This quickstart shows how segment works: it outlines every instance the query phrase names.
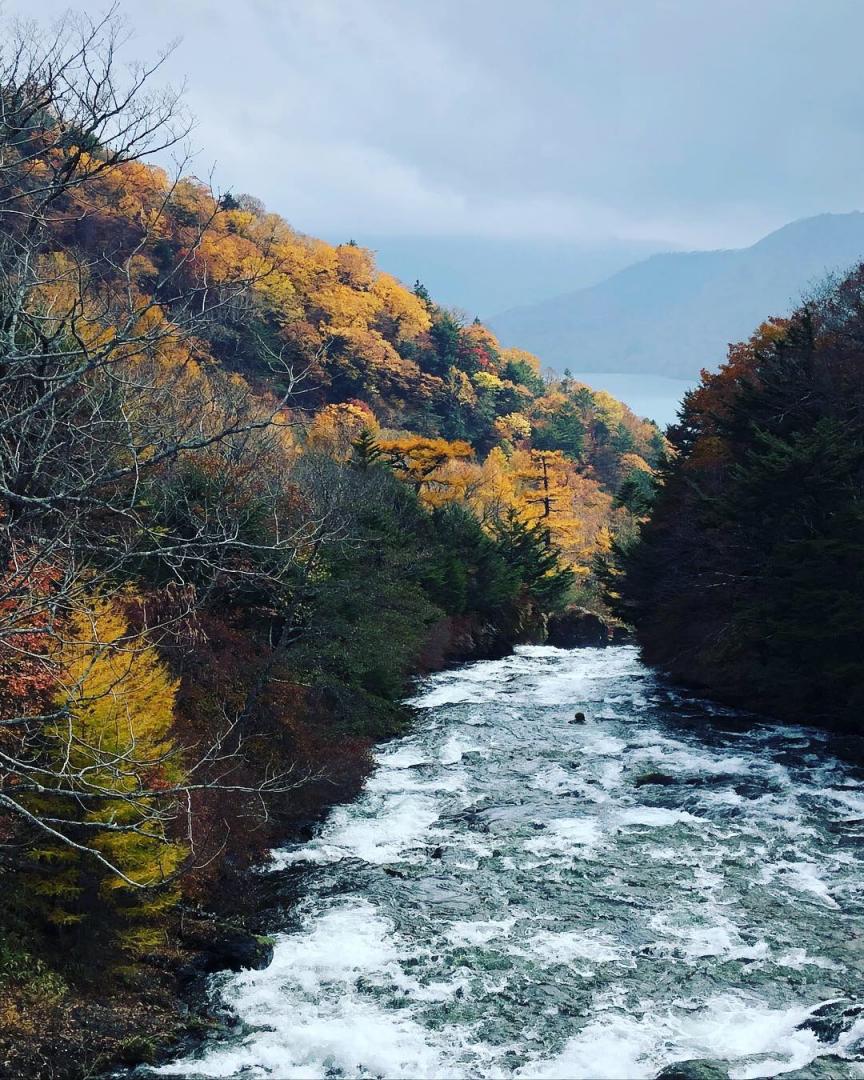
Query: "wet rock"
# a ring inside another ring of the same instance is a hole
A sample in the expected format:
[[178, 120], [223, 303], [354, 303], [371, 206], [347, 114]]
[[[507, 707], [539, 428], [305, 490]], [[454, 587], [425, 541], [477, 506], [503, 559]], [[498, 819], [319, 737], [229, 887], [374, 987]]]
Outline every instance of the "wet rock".
[[118, 1050], [117, 1056], [119, 1061], [127, 1065], [150, 1064], [156, 1060], [157, 1050], [153, 1039], [140, 1036], [133, 1036], [122, 1043]]
[[803, 1029], [808, 1029], [814, 1033], [821, 1042], [830, 1043], [835, 1043], [843, 1033], [849, 1029], [856, 1020], [864, 1014], [864, 1005], [851, 1003], [847, 1000], [840, 1000], [826, 1003], [815, 1010], [798, 1028]]
[[719, 787], [734, 783], [739, 779], [735, 774], [727, 773], [711, 773], [688, 777], [684, 782], [688, 785], [694, 787]]
[[668, 1065], [657, 1074], [656, 1080], [729, 1080], [730, 1074], [725, 1062], [709, 1059], [689, 1059]]
[[568, 723], [575, 724], [583, 724], [587, 721], [584, 712], [578, 711], [574, 715], [574, 717]]
[[273, 941], [268, 937], [241, 932], [230, 936], [221, 944], [218, 968], [236, 971], [251, 969], [261, 970], [267, 967], [272, 960], [274, 950]]
[[270, 937], [256, 935], [248, 931], [216, 921], [196, 921], [186, 920], [182, 935], [183, 944], [198, 951], [198, 956], [179, 973], [187, 978], [224, 970], [236, 972], [249, 969], [265, 969], [273, 958], [273, 941]]
[[656, 785], [667, 786], [676, 784], [678, 782], [675, 777], [665, 773], [652, 771], [635, 776], [634, 783], [636, 787], [640, 787], [650, 785]]
[[[850, 1080], [861, 1076], [860, 1067], [860, 1062], [849, 1060], [833, 1054], [820, 1056], [808, 1065], [792, 1071], [781, 1073], [783, 1080], [823, 1080], [827, 1077], [831, 1080]], [[773, 1080], [773, 1077], [760, 1077], [759, 1080]]]
[[443, 847], [437, 846], [431, 853], [431, 859], [441, 859], [443, 856]]
[[833, 822], [826, 823], [826, 828], [830, 831], [836, 833], [841, 833], [847, 830], [853, 830], [864, 826], [864, 818], [848, 818]]
[[625, 627], [584, 608], [572, 605], [560, 613], [549, 617], [547, 629], [547, 643], [558, 648], [603, 647], [626, 640], [627, 632]]

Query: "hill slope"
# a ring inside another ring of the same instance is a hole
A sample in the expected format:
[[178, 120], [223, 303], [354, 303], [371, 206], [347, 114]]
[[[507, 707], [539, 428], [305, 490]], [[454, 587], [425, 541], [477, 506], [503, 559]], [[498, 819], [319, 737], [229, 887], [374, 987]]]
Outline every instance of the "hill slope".
[[845, 214], [825, 214], [791, 223], [745, 249], [656, 255], [617, 273], [599, 284], [534, 305], [511, 309], [489, 321], [505, 345], [516, 340], [554, 368], [664, 375], [695, 380], [702, 367], [715, 367], [723, 360], [728, 343], [746, 338], [767, 314], [786, 315], [828, 272], [845, 270], [864, 255], [864, 213], [856, 212]]

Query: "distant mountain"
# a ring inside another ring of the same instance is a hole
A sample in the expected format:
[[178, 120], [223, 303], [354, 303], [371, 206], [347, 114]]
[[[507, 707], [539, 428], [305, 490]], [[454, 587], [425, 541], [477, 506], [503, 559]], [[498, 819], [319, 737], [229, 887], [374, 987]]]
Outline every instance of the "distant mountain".
[[[464, 236], [392, 236], [365, 234], [361, 231], [353, 237], [357, 242], [375, 251], [378, 266], [410, 285], [418, 278], [439, 303], [463, 310], [471, 318], [506, 309], [518, 304], [531, 304], [559, 294], [564, 289], [574, 290], [593, 285], [634, 262], [669, 246], [660, 242], [628, 242], [612, 239], [585, 246], [562, 240], [546, 239]], [[348, 237], [326, 237], [336, 242], [342, 242]]]
[[694, 380], [702, 367], [716, 368], [725, 358], [727, 343], [745, 339], [768, 314], [785, 315], [830, 272], [842, 271], [864, 258], [864, 212], [825, 214], [791, 223], [745, 249], [659, 254], [624, 269], [598, 284], [536, 304], [512, 309], [488, 320], [504, 345], [518, 345], [537, 354], [544, 364], [560, 370], [654, 374]]

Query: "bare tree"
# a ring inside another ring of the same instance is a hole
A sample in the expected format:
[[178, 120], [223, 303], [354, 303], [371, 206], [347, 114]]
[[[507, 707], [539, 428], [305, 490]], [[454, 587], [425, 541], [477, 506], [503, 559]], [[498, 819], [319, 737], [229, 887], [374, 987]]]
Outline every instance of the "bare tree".
[[[289, 506], [279, 450], [286, 407], [301, 378], [272, 351], [265, 356], [285, 390], [277, 397], [254, 396], [244, 382], [206, 362], [197, 334], [271, 269], [266, 258], [232, 281], [211, 282], [200, 250], [222, 207], [217, 196], [187, 224], [183, 246], [156, 261], [152, 256], [187, 189], [180, 178], [186, 159], [126, 229], [99, 231], [100, 214], [114, 212], [115, 177], [150, 158], [180, 149], [190, 129], [178, 92], [151, 89], [165, 55], [149, 66], [124, 68], [118, 60], [125, 40], [122, 22], [113, 10], [101, 21], [66, 18], [44, 45], [33, 26], [17, 25], [0, 48], [0, 669], [9, 680], [16, 671], [49, 678], [69, 640], [71, 622], [88, 612], [95, 597], [115, 597], [145, 568], [178, 587], [174, 618], [188, 618], [214, 580], [256, 578], [277, 594], [307, 550], [325, 535], [329, 523]], [[157, 840], [182, 815], [194, 849], [191, 793], [206, 785], [235, 789], [231, 776], [244, 739], [238, 717], [227, 717], [213, 745], [188, 749], [183, 781], [152, 789], [145, 780], [157, 762], [139, 751], [133, 734], [119, 746], [88, 745], [84, 756], [67, 707], [51, 698], [15, 709], [15, 693], [6, 693], [0, 723], [0, 808], [55, 840], [88, 853], [129, 882], [123, 868], [88, 844], [80, 816], [35, 810], [31, 795], [49, 793], [80, 806], [121, 796], [135, 811], [99, 828], [142, 832]], [[190, 500], [188, 478], [203, 462], [218, 479], [230, 475], [232, 462], [253, 457], [259, 466], [243, 498]], [[93, 645], [132, 653], [153, 638], [154, 626], [146, 621], [121, 641]], [[290, 772], [235, 787], [260, 793], [288, 790], [303, 780]], [[249, 528], [249, 501], [270, 520]], [[83, 684], [66, 688], [67, 697], [85, 705]], [[46, 731], [62, 744], [45, 762]]]

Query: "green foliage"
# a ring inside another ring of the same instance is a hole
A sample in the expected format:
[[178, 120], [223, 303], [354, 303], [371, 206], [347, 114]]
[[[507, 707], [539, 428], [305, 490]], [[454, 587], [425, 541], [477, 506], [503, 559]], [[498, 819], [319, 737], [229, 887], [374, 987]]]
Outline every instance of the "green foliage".
[[446, 312], [439, 309], [435, 312], [429, 335], [433, 350], [430, 354], [427, 363], [429, 368], [433, 373], [445, 376], [451, 367], [457, 366], [459, 358], [460, 336], [460, 327], [456, 320]]
[[524, 360], [510, 360], [504, 365], [503, 374], [505, 378], [528, 389], [532, 394], [539, 396], [544, 392], [545, 386], [542, 378], [534, 372]]
[[295, 479], [319, 512], [338, 524], [345, 538], [324, 546], [306, 584], [303, 631], [285, 655], [288, 664], [313, 685], [328, 689], [339, 708], [338, 721], [351, 733], [380, 735], [392, 730], [401, 715], [398, 704], [411, 669], [425, 641], [426, 629], [440, 614], [419, 584], [417, 570], [423, 556], [420, 546], [425, 514], [415, 495], [386, 469], [375, 465], [363, 470], [342, 465], [326, 457], [309, 454], [299, 463]]
[[416, 279], [412, 290], [414, 295], [429, 307], [432, 307], [432, 301], [429, 293], [426, 287], [418, 279]]
[[355, 463], [364, 472], [381, 459], [383, 453], [374, 435], [369, 429], [365, 428], [352, 444]]
[[0, 938], [0, 994], [7, 990], [14, 990], [19, 999], [37, 1001], [42, 1005], [49, 1004], [63, 999], [69, 991], [68, 985], [62, 977], [48, 967], [42, 959], [34, 955], [8, 934], [3, 934]]
[[561, 409], [553, 414], [543, 426], [538, 428], [533, 439], [534, 449], [553, 451], [558, 449], [577, 461], [583, 454], [585, 443], [585, 426], [574, 403], [568, 401]]
[[653, 475], [642, 469], [634, 468], [627, 475], [616, 493], [615, 500], [616, 505], [625, 508], [637, 518], [642, 518], [649, 514], [654, 502], [656, 491]]
[[424, 589], [431, 600], [450, 615], [477, 614], [485, 618], [493, 618], [512, 605], [518, 595], [521, 583], [517, 568], [509, 563], [500, 543], [488, 536], [472, 513], [454, 504], [433, 510], [429, 520], [431, 542], [423, 568]]
[[[619, 553], [618, 572], [609, 577], [610, 595], [622, 616], [636, 623], [645, 656], [681, 677], [744, 704], [792, 719], [860, 730], [864, 691], [864, 652], [861, 648], [861, 613], [864, 608], [864, 312], [859, 305], [864, 269], [859, 268], [844, 282], [798, 312], [785, 327], [766, 326], [747, 345], [733, 348], [727, 365], [688, 396], [674, 438], [678, 453], [664, 468], [651, 520], [643, 526], [638, 542]], [[638, 494], [631, 487], [619, 497], [633, 501]]]
[[552, 611], [564, 604], [575, 577], [572, 570], [561, 567], [559, 559], [560, 553], [548, 543], [546, 532], [541, 523], [530, 525], [523, 522], [515, 511], [510, 510], [496, 524], [494, 532], [505, 561], [518, 575], [525, 593], [545, 611]]

